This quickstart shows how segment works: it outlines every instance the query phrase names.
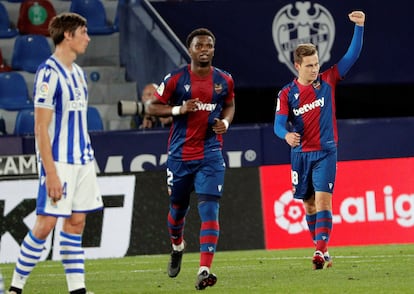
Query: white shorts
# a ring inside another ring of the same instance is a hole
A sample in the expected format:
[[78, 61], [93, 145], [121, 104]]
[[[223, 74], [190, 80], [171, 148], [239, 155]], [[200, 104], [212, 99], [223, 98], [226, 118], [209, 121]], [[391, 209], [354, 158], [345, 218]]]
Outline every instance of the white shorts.
[[37, 201], [37, 214], [42, 215], [49, 215], [59, 217], [69, 217], [74, 212], [85, 213], [103, 209], [103, 201], [97, 181], [94, 162], [91, 162], [84, 165], [78, 165], [55, 162], [57, 173], [62, 183], [64, 192], [61, 199], [54, 204], [48, 196], [44, 176], [44, 169], [40, 168], [40, 177]]

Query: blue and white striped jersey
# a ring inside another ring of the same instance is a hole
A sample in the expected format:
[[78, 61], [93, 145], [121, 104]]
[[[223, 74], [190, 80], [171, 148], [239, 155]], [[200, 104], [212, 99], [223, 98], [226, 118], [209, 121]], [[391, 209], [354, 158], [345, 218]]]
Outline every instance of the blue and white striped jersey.
[[55, 161], [73, 164], [86, 164], [94, 159], [94, 154], [87, 128], [87, 112], [88, 94], [86, 77], [82, 69], [75, 63], [72, 64], [72, 71], [63, 66], [53, 55], [38, 67], [35, 79], [34, 93], [33, 94], [35, 107], [47, 108], [54, 110], [52, 121], [49, 126], [49, 135], [51, 140], [52, 152]]

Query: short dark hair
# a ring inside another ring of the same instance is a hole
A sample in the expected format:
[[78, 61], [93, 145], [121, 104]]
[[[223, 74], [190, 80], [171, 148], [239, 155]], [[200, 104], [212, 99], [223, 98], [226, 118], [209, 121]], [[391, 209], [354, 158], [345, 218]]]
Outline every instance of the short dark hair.
[[317, 49], [315, 45], [310, 43], [306, 43], [304, 44], [299, 44], [295, 50], [294, 53], [294, 62], [300, 64], [302, 63], [303, 57], [310, 56], [317, 54]]
[[214, 34], [209, 30], [205, 28], [200, 28], [193, 30], [187, 37], [186, 42], [187, 48], [190, 48], [193, 38], [197, 36], [204, 35], [210, 36], [213, 39], [214, 45], [216, 40]]
[[79, 14], [70, 12], [64, 12], [66, 13], [61, 13], [55, 16], [50, 22], [48, 28], [51, 38], [56, 46], [63, 41], [64, 37], [64, 33], [68, 31], [72, 34], [76, 31], [78, 27], [82, 27], [87, 26], [87, 20]]

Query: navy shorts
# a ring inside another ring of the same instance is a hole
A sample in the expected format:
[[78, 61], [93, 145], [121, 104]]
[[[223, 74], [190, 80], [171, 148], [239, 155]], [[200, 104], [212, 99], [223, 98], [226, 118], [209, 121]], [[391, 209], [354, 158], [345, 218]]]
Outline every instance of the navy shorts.
[[337, 154], [336, 148], [332, 150], [328, 150], [308, 152], [291, 152], [291, 175], [294, 199], [308, 199], [313, 195], [315, 191], [333, 193], [336, 174]]
[[225, 169], [225, 163], [223, 158], [221, 155], [213, 158], [187, 161], [180, 161], [168, 159], [167, 164], [167, 183], [169, 190], [171, 203], [189, 203], [190, 194], [193, 190], [199, 195], [208, 195], [220, 197], [222, 196], [224, 183]]

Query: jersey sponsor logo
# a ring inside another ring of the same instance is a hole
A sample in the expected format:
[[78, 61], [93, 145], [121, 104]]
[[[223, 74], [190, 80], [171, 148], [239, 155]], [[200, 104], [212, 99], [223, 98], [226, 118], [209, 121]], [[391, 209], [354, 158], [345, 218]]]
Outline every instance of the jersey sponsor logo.
[[78, 100], [74, 101], [69, 101], [68, 103], [68, 107], [69, 111], [77, 111], [86, 109], [87, 106], [86, 101], [81, 100]]
[[321, 66], [330, 59], [330, 53], [335, 37], [335, 25], [334, 20], [328, 9], [317, 3], [312, 3], [309, 1], [298, 1], [293, 4], [287, 4], [278, 11], [274, 18], [272, 26], [272, 32], [274, 44], [278, 53], [278, 58], [280, 62], [285, 64], [294, 75], [298, 74], [294, 66], [293, 53], [298, 44], [305, 43], [312, 43], [316, 45], [318, 50], [319, 60]]
[[217, 104], [207, 103], [196, 102], [197, 108], [197, 110], [202, 111], [206, 111], [213, 112], [216, 108]]
[[293, 108], [292, 110], [295, 116], [299, 116], [315, 109], [319, 107], [323, 107], [324, 105], [324, 97], [318, 99], [311, 103], [308, 103], [299, 108]]

